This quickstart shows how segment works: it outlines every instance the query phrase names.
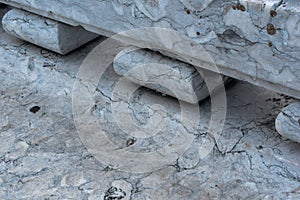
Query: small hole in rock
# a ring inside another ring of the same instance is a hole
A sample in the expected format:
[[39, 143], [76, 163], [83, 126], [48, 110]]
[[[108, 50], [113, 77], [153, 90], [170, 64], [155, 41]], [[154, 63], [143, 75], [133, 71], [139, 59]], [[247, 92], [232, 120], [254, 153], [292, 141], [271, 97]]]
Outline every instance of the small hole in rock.
[[273, 45], [272, 41], [271, 43], [270, 41], [268, 44], [269, 47], [272, 47]]
[[271, 10], [270, 13], [271, 18], [272, 17], [276, 17], [277, 13], [275, 10]]
[[127, 144], [126, 142], [127, 147], [132, 146], [134, 143], [135, 145], [136, 139], [134, 138], [127, 140]]
[[39, 106], [35, 106], [31, 108], [30, 107], [30, 112], [35, 113], [37, 113], [41, 108]]
[[263, 145], [262, 147], [261, 145], [257, 147], [258, 150], [262, 150], [263, 149]]

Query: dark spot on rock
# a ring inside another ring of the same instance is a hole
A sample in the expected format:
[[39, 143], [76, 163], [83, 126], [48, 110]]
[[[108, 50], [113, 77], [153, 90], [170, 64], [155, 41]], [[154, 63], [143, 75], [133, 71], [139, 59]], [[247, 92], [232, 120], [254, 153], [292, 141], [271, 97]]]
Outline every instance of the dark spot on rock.
[[31, 108], [30, 107], [30, 112], [35, 113], [37, 113], [41, 108], [39, 106], [35, 106]]
[[262, 150], [263, 149], [263, 145], [262, 147], [261, 145], [257, 147], [258, 150]]
[[272, 98], [271, 101], [274, 102], [280, 102], [282, 100], [279, 98]]
[[270, 13], [271, 18], [272, 17], [276, 17], [277, 13], [275, 10], [271, 10]]
[[43, 65], [43, 67], [47, 68], [51, 68], [51, 69], [55, 67], [57, 65], [54, 63], [48, 62], [44, 62]]
[[269, 47], [272, 47], [273, 45], [272, 41], [271, 43], [270, 41], [268, 44]]
[[196, 32], [196, 35], [200, 36], [200, 32]]
[[277, 34], [276, 33], [276, 29], [274, 25], [272, 24], [268, 24], [267, 26], [267, 30], [268, 34], [273, 35]]
[[132, 139], [127, 140], [126, 144], [127, 148], [128, 146], [132, 146], [136, 141], [136, 139], [134, 138], [130, 138]]
[[126, 194], [122, 189], [114, 187], [112, 187], [108, 189], [105, 194], [104, 199], [105, 200], [120, 200], [125, 198]]
[[192, 12], [188, 9], [187, 8], [186, 12], [188, 15]]
[[246, 9], [243, 5], [239, 5], [238, 9], [241, 11], [245, 11]]
[[234, 5], [231, 7], [235, 10], [246, 11], [246, 10], [245, 6], [244, 6], [240, 4], [236, 5]]

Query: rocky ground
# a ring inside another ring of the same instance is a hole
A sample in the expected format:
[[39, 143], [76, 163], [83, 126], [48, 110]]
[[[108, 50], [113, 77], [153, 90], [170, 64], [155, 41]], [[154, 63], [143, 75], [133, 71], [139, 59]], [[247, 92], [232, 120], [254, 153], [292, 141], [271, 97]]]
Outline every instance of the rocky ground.
[[[140, 199], [300, 199], [300, 145], [280, 136], [275, 130], [274, 122], [277, 115], [283, 107], [289, 104], [293, 99], [275, 93], [237, 80], [227, 88], [227, 116], [223, 133], [216, 143], [212, 152], [205, 159], [200, 159], [190, 154], [180, 156], [176, 163], [166, 166], [159, 170], [147, 173], [122, 172], [111, 168], [95, 158], [84, 146], [77, 133], [72, 114], [72, 90], [80, 64], [91, 50], [104, 39], [101, 38], [65, 56], [61, 56], [22, 41], [8, 35], [0, 28], [0, 84], [0, 199]], [[109, 78], [105, 79], [97, 94], [100, 100], [109, 94], [111, 82], [118, 77], [112, 70]], [[175, 102], [172, 98], [141, 88], [137, 95], [146, 95], [169, 102]], [[100, 102], [97, 108], [100, 114], [105, 105]], [[205, 102], [201, 105], [205, 109], [209, 103]], [[7, 8], [0, 8], [2, 13]]]

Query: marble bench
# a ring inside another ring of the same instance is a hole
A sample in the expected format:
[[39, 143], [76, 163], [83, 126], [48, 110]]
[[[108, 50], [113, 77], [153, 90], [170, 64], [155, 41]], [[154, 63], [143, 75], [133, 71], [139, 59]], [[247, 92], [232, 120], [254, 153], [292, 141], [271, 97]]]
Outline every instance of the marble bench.
[[[300, 58], [300, 2], [295, 0], [284, 1], [280, 0], [243, 0], [238, 1], [206, 0], [147, 0], [118, 0], [114, 1], [104, 0], [55, 0], [51, 1], [45, 0], [0, 0], [0, 2], [73, 26], [81, 26], [88, 31], [109, 37], [116, 33], [142, 27], [160, 27], [172, 29], [179, 32], [203, 47], [208, 52], [223, 75], [248, 82], [295, 98], [300, 100], [300, 72], [299, 68]], [[149, 37], [138, 37], [134, 46], [150, 41], [158, 47], [166, 48], [166, 44]], [[204, 58], [186, 53], [191, 51], [187, 47], [179, 50], [181, 54], [193, 60], [200, 60]], [[291, 139], [295, 139], [284, 132], [292, 132], [300, 138], [300, 124], [296, 129], [283, 131], [281, 127], [279, 132]], [[214, 71], [209, 64], [198, 66], [193, 67]], [[298, 123], [297, 113], [294, 118], [289, 118]], [[168, 50], [167, 55], [172, 55], [173, 48]], [[283, 119], [279, 116], [277, 120], [277, 124]]]

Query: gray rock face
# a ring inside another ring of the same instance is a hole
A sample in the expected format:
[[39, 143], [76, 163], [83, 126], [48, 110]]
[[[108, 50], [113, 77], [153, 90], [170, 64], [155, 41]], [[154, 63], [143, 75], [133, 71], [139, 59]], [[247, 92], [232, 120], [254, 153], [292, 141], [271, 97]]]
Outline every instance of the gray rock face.
[[297, 142], [300, 143], [300, 102], [296, 102], [292, 104], [283, 109], [281, 113], [278, 116], [276, 120], [276, 128], [279, 133], [283, 136], [287, 138]]
[[[209, 92], [206, 85], [205, 81], [210, 75], [210, 78], [214, 78], [214, 73], [204, 70], [196, 71], [193, 66], [187, 64], [161, 55], [161, 54], [146, 50], [139, 49], [139, 50], [133, 47], [124, 50], [117, 55], [114, 61], [114, 69], [116, 73], [127, 78], [129, 80], [160, 92], [177, 98], [184, 101], [194, 104], [199, 102], [210, 96]], [[220, 81], [219, 86], [224, 85], [223, 81]], [[226, 83], [230, 78], [224, 77]], [[216, 83], [216, 87], [212, 92], [218, 89], [218, 85]]]
[[[145, 199], [248, 199], [300, 199], [299, 178], [300, 149], [298, 144], [289, 140], [284, 140], [278, 136], [273, 123], [275, 115], [284, 106], [290, 103], [290, 99], [259, 87], [243, 82], [239, 82], [227, 90], [228, 106], [227, 120], [222, 135], [214, 145], [214, 150], [205, 159], [199, 159], [198, 147], [207, 136], [204, 131], [199, 133], [193, 147], [178, 159], [178, 163], [150, 173], [139, 174], [123, 172], [113, 169], [99, 161], [88, 152], [78, 136], [72, 114], [72, 90], [78, 69], [88, 52], [102, 41], [99, 39], [84, 47], [63, 57], [19, 40], [7, 34], [0, 28], [0, 151], [0, 199], [72, 199], [103, 199], [113, 194], [110, 189], [114, 188], [126, 199], [140, 200]], [[111, 68], [104, 77], [95, 95], [97, 106], [89, 110], [101, 120], [108, 120], [102, 127], [108, 131], [108, 135], [119, 146], [125, 143], [128, 136], [118, 131], [111, 115], [112, 89], [120, 78]], [[150, 104], [163, 102], [168, 112], [179, 113], [177, 101], [167, 96], [163, 97], [142, 87], [130, 103], [136, 120], [146, 124], [150, 112], [144, 112]], [[210, 120], [207, 114], [210, 110], [209, 100], [201, 104], [201, 111], [204, 115], [202, 120]], [[156, 149], [171, 137], [167, 132], [165, 137], [157, 141]], [[29, 110], [37, 106], [41, 108], [35, 114]], [[143, 143], [147, 150], [151, 150], [148, 143]], [[181, 125], [174, 120], [172, 125]], [[177, 129], [175, 133], [182, 134]]]
[[[88, 52], [102, 41], [96, 40], [83, 48], [64, 57], [29, 44], [8, 35], [0, 28], [0, 151], [0, 199], [86, 199], [91, 200], [109, 197], [122, 197], [135, 200], [148, 199], [261, 199], [300, 199], [299, 177], [300, 149], [298, 143], [278, 137], [273, 123], [275, 115], [284, 106], [289, 105], [292, 99], [244, 82], [239, 82], [227, 90], [228, 106], [227, 120], [222, 135], [214, 145], [213, 151], [205, 159], [199, 159], [198, 146], [208, 135], [200, 131], [193, 147], [178, 159], [178, 163], [150, 173], [138, 174], [119, 171], [104, 165], [88, 152], [77, 134], [72, 115], [72, 90], [79, 67]], [[117, 145], [126, 144], [126, 135], [114, 129], [116, 125], [111, 115], [112, 89], [120, 78], [111, 68], [104, 77], [95, 95], [97, 106], [89, 110], [101, 120], [108, 120], [102, 126]], [[144, 112], [151, 103], [165, 102], [169, 112], [180, 113], [177, 102], [169, 97], [163, 97], [142, 87], [130, 104], [136, 119], [144, 124], [150, 113]], [[205, 114], [210, 112], [209, 101], [201, 105], [204, 121], [210, 118]], [[170, 137], [168, 133], [161, 140], [157, 140], [157, 147]], [[145, 143], [143, 151], [149, 150], [149, 143]], [[181, 125], [174, 120], [174, 125]], [[34, 108], [39, 105], [40, 110]], [[4, 8], [0, 8], [1, 14]]]
[[6, 13], [2, 20], [2, 24], [5, 31], [10, 34], [21, 39], [61, 54], [66, 54], [73, 50], [94, 39], [99, 36], [97, 34], [89, 32], [80, 27], [75, 27], [62, 23], [43, 17], [21, 10], [17, 9], [13, 9]]
[[[46, 0], [0, 0], [0, 2], [25, 9], [37, 14], [73, 25], [80, 25], [93, 32], [107, 36], [131, 29], [145, 27], [160, 27], [173, 29], [185, 35], [204, 47], [211, 55], [222, 74], [249, 82], [293, 97], [300, 98], [300, 73], [299, 69], [300, 41], [299, 33], [300, 7], [297, 0], [282, 1], [278, 0], [264, 0], [260, 1], [244, 0], [238, 1], [208, 0], [202, 1], [194, 0], [190, 1], [180, 0], [151, 0], [147, 1], [139, 0], [114, 1], [106, 0], [101, 1], [97, 0], [89, 1], [76, 0], [72, 1]], [[135, 38], [138, 45], [144, 42], [154, 43], [161, 47], [165, 47], [169, 45], [150, 37]], [[189, 55], [190, 47], [180, 48], [180, 52], [194, 60], [200, 60], [205, 58], [194, 55]], [[211, 70], [209, 65], [196, 66]], [[170, 52], [175, 50], [170, 48]]]

